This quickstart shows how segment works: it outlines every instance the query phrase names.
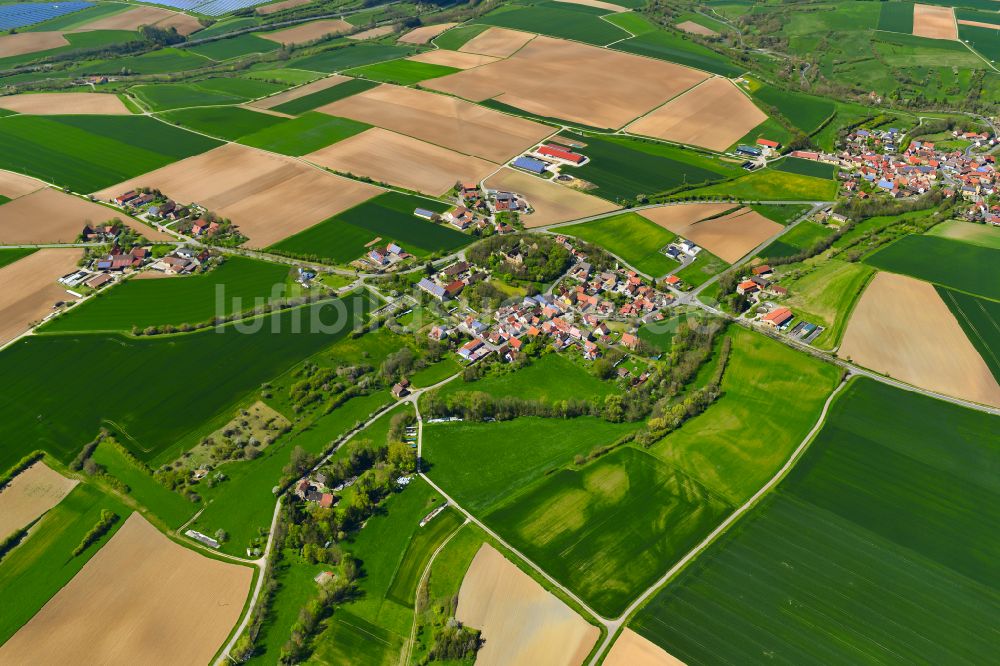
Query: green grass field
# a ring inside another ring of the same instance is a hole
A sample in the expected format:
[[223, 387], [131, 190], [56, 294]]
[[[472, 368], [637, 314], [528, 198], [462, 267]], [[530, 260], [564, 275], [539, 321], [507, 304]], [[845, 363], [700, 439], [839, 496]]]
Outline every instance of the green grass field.
[[736, 77], [745, 72], [746, 68], [703, 46], [683, 37], [679, 34], [657, 29], [617, 43], [612, 46], [613, 49], [677, 63], [728, 77]]
[[[430, 477], [463, 506], [472, 511], [489, 510], [526, 487], [561, 467], [572, 464], [574, 455], [586, 455], [595, 447], [610, 444], [623, 435], [637, 428], [639, 424], [614, 424], [592, 417], [580, 417], [572, 419], [547, 419], [535, 417], [522, 417], [515, 420], [491, 423], [450, 423], [425, 425], [423, 454], [428, 463]], [[482, 465], [469, 465], [470, 460], [490, 461]]]
[[834, 403], [825, 425], [801, 461], [775, 491], [642, 609], [631, 626], [688, 664], [767, 662], [804, 663], [820, 659], [827, 664], [882, 663], [984, 663], [996, 652], [992, 632], [1000, 618], [1000, 539], [993, 527], [1000, 518], [1000, 484], [992, 471], [1000, 462], [1000, 439], [997, 418], [860, 378]]
[[280, 45], [276, 42], [251, 34], [243, 34], [238, 36], [197, 45], [189, 48], [190, 51], [216, 61], [223, 61], [256, 53], [266, 53], [280, 49]]
[[436, 363], [420, 370], [419, 370], [408, 377], [413, 385], [417, 387], [425, 387], [432, 386], [445, 379], [461, 371], [463, 367], [459, 362], [450, 356], [446, 356]]
[[457, 26], [443, 33], [434, 39], [433, 43], [442, 49], [451, 50], [458, 50], [474, 37], [488, 29], [490, 26], [482, 24], [469, 24]]
[[599, 45], [603, 45], [628, 38], [629, 33], [601, 19], [600, 15], [608, 12], [579, 5], [551, 2], [542, 2], [528, 6], [507, 5], [475, 20], [478, 23], [537, 33]]
[[708, 158], [697, 152], [661, 143], [618, 136], [582, 135], [563, 131], [562, 136], [587, 145], [579, 151], [591, 158], [589, 163], [579, 168], [565, 168], [563, 172], [594, 184], [596, 189], [588, 192], [613, 201], [632, 200], [642, 194], [653, 195], [687, 184], [708, 183], [741, 173], [734, 166]]
[[419, 581], [434, 551], [442, 541], [463, 524], [465, 517], [453, 508], [448, 508], [423, 527], [418, 527], [410, 540], [403, 557], [394, 575], [386, 596], [404, 606], [413, 607]]
[[88, 63], [75, 71], [80, 74], [119, 74], [123, 69], [135, 74], [158, 74], [187, 71], [200, 68], [213, 63], [210, 59], [188, 50], [182, 50], [174, 48], [167, 48], [135, 56], [127, 56], [110, 60]]
[[810, 205], [780, 204], [771, 205], [765, 204], [752, 204], [751, 208], [762, 215], [785, 226], [810, 210]]
[[[284, 289], [290, 270], [286, 265], [267, 263], [240, 257], [230, 257], [223, 265], [205, 274], [157, 279], [131, 280], [102, 292], [45, 326], [44, 332], [91, 331], [129, 331], [134, 327], [192, 324], [209, 321], [218, 316], [249, 310], [257, 305], [257, 299], [268, 300], [288, 295]], [[220, 304], [216, 302], [220, 295], [224, 297]]]
[[779, 171], [824, 179], [832, 179], [836, 174], [836, 167], [830, 164], [814, 161], [791, 157], [785, 157], [772, 167]]
[[637, 332], [638, 337], [654, 347], [661, 352], [669, 352], [672, 347], [673, 338], [678, 327], [682, 322], [687, 321], [686, 317], [682, 315], [672, 316], [661, 321], [655, 321], [642, 325]]
[[[1000, 58], [1000, 30], [978, 26], [959, 25], [959, 35], [962, 40], [967, 42], [978, 52], [991, 62], [996, 63]], [[1000, 17], [993, 13], [992, 21], [993, 25], [1000, 25]]]
[[763, 85], [754, 91], [752, 96], [767, 107], [772, 107], [794, 125], [805, 133], [810, 134], [819, 128], [822, 123], [834, 113], [835, 105], [833, 100], [780, 89], [767, 85]]
[[[267, 69], [255, 69], [251, 68], [242, 75], [246, 78], [275, 82], [291, 86], [296, 86], [305, 84], [316, 80], [322, 78], [320, 74], [313, 72], [289, 68]], [[265, 66], [272, 66], [268, 64]]]
[[423, 63], [402, 59], [366, 65], [346, 71], [345, 75], [364, 78], [373, 81], [402, 85], [407, 86], [423, 81], [448, 75], [461, 71], [456, 68], [428, 63]]
[[396, 241], [407, 251], [417, 256], [426, 255], [439, 250], [452, 250], [471, 242], [471, 237], [449, 228], [427, 221], [412, 214], [416, 207], [442, 212], [447, 210], [447, 205], [440, 202], [395, 192], [387, 192], [273, 245], [271, 249], [304, 256], [313, 256], [343, 264], [360, 257], [366, 251], [366, 245], [377, 237], [381, 237], [383, 242]]
[[318, 112], [307, 112], [297, 118], [289, 119], [240, 138], [240, 143], [287, 155], [298, 156], [312, 152], [360, 133], [371, 127], [367, 124], [349, 119], [331, 116]]
[[1000, 229], [990, 225], [971, 223], [958, 220], [949, 220], [935, 226], [925, 235], [962, 241], [971, 244], [994, 249], [1000, 249]]
[[193, 108], [167, 112], [160, 115], [164, 120], [182, 127], [228, 140], [234, 140], [283, 122], [282, 118], [268, 114], [254, 111], [247, 108], [234, 106]]
[[690, 286], [696, 287], [702, 284], [714, 276], [720, 273], [730, 266], [728, 263], [702, 248], [698, 255], [697, 260], [685, 267], [674, 274]]
[[728, 196], [743, 201], [833, 201], [836, 197], [838, 185], [833, 180], [823, 179], [770, 169], [756, 171], [730, 182], [699, 188], [683, 194], [686, 195]]
[[36, 250], [32, 248], [2, 248], [0, 251], [0, 268], [13, 263], [35, 252]]
[[813, 323], [825, 326], [826, 330], [813, 341], [813, 345], [822, 349], [831, 349], [838, 345], [856, 301], [875, 271], [864, 264], [830, 259], [798, 279], [782, 282], [790, 292], [784, 303], [798, 315]]
[[415, 53], [418, 49], [411, 46], [380, 44], [368, 44], [362, 43], [344, 46], [301, 58], [294, 59], [287, 62], [285, 66], [291, 68], [328, 73], [336, 72], [381, 61], [404, 57]]
[[978, 351], [995, 377], [1000, 381], [1000, 302], [976, 297], [949, 289], [937, 287], [937, 291], [951, 310], [971, 341]]
[[488, 514], [485, 521], [546, 570], [583, 598], [595, 611], [607, 617], [617, 616], [637, 594], [654, 582], [671, 565], [699, 541], [732, 509], [729, 505], [683, 473], [636, 449], [628, 447], [614, 451], [580, 470], [560, 470]]
[[[367, 297], [353, 297], [315, 309], [297, 309], [235, 325], [183, 335], [132, 339], [124, 336], [107, 334], [70, 334], [30, 336], [15, 343], [0, 355], [0, 370], [7, 379], [7, 397], [0, 406], [10, 444], [0, 451], [0, 467], [5, 467], [31, 450], [42, 448], [64, 461], [71, 460], [81, 446], [95, 436], [102, 424], [120, 433], [119, 440], [145, 462], [172, 459], [222, 413], [229, 413], [237, 401], [295, 364], [346, 335], [367, 304]], [[99, 409], [80, 396], [91, 395], [108, 371], [119, 377], [143, 378], [128, 382], [128, 390], [101, 392]], [[227, 358], [227, 372], [219, 374], [217, 362]], [[293, 320], [301, 319], [302, 333], [293, 332]], [[174, 381], [179, 368], [183, 368], [184, 381]], [[312, 316], [324, 327], [310, 325]]]
[[761, 251], [759, 256], [769, 259], [792, 256], [803, 250], [810, 248], [817, 242], [835, 233], [833, 229], [805, 219], [766, 247]]
[[676, 239], [676, 235], [637, 213], [628, 212], [601, 219], [561, 228], [560, 231], [598, 245], [617, 255], [640, 272], [653, 277], [660, 277], [678, 269], [680, 264], [659, 251]]
[[737, 327], [731, 327], [732, 351], [722, 385], [722, 396], [704, 412], [652, 446], [648, 451], [670, 465], [682, 471], [734, 505], [738, 505], [760, 488], [780, 468], [816, 422], [823, 403], [838, 383], [839, 373], [836, 367], [819, 361], [777, 342]]
[[150, 84], [134, 86], [129, 91], [153, 111], [165, 111], [188, 107], [212, 106], [243, 103], [252, 99], [269, 95], [282, 90], [284, 86], [267, 82], [233, 78], [209, 78], [194, 83], [174, 84]]
[[888, 2], [882, 3], [877, 26], [879, 30], [895, 32], [907, 34], [912, 34], [914, 22], [914, 7], [913, 3], [907, 2]]
[[114, 444], [106, 440], [99, 444], [92, 457], [95, 462], [105, 467], [108, 473], [125, 483], [130, 490], [129, 495], [162, 521], [165, 527], [171, 529], [177, 529], [196, 513], [198, 506], [180, 495], [170, 490], [155, 480], [151, 474], [131, 460]]
[[[57, 505], [46, 513], [31, 530], [31, 535], [16, 548], [5, 556], [0, 567], [0, 597], [17, 602], [5, 604], [4, 612], [0, 614], [0, 643], [5, 642], [58, 592], [114, 534], [132, 510], [92, 485], [86, 483], [79, 485]], [[98, 520], [103, 509], [111, 510], [122, 518], [109, 532], [79, 556], [72, 556], [72, 552]]]
[[80, 52], [93, 52], [102, 48], [122, 45], [139, 40], [139, 34], [133, 31], [119, 30], [96, 30], [77, 33], [68, 33], [64, 35], [68, 45], [42, 51], [5, 57], [0, 59], [0, 71], [31, 64], [50, 56], [65, 56], [71, 53]]
[[0, 118], [0, 168], [27, 174], [81, 192], [91, 192], [218, 146], [220, 142], [141, 116], [51, 116], [45, 117], [17, 115]]
[[866, 258], [865, 262], [880, 269], [907, 275], [947, 287], [1000, 301], [1000, 280], [995, 279], [994, 267], [1000, 262], [1000, 250], [933, 236], [912, 235], [906, 236]]
[[360, 79], [353, 79], [336, 85], [275, 106], [272, 110], [292, 115], [297, 115], [353, 95], [376, 86], [377, 82]]

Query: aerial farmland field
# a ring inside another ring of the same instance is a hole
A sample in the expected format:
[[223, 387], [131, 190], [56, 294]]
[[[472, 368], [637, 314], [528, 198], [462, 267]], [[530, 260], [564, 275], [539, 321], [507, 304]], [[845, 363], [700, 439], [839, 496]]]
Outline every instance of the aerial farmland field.
[[599, 245], [618, 255], [638, 270], [648, 275], [660, 277], [679, 268], [680, 264], [661, 252], [668, 244], [677, 239], [677, 235], [660, 226], [637, 213], [628, 212], [577, 225], [571, 225], [560, 229], [565, 233]]
[[983, 277], [990, 275], [990, 266], [995, 266], [1000, 259], [1000, 250], [979, 246], [973, 246], [962, 242], [934, 236], [913, 235], [905, 237], [870, 256], [864, 261], [880, 269], [905, 274], [958, 290], [996, 300], [1000, 299], [1000, 281]]

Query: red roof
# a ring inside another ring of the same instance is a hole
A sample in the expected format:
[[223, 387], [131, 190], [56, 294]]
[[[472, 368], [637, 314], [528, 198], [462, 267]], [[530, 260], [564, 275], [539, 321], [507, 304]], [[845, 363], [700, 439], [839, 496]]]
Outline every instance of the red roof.
[[680, 278], [679, 278], [675, 275], [669, 275], [666, 279], [667, 283], [672, 285], [677, 283], [680, 282]]
[[757, 140], [757, 144], [760, 145], [771, 148], [778, 148], [781, 143], [766, 139], [760, 138]]
[[536, 151], [540, 154], [561, 159], [575, 163], [583, 162], [584, 156], [555, 146], [548, 145], [544, 145]]
[[790, 309], [786, 308], [778, 308], [764, 316], [763, 320], [779, 326], [793, 317], [792, 313]]

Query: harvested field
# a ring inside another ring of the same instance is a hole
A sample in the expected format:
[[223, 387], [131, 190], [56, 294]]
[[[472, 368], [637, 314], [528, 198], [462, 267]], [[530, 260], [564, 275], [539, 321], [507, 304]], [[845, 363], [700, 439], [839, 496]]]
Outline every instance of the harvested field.
[[[508, 59], [478, 68], [445, 76], [422, 84], [429, 88], [479, 102], [489, 99], [544, 117], [555, 117], [595, 127], [618, 128], [707, 78], [707, 73], [679, 65], [560, 39], [538, 36]], [[619, 74], [624, 71], [630, 72], [626, 78]]]
[[948, 7], [931, 5], [915, 4], [913, 18], [913, 35], [934, 39], [957, 40], [959, 36], [953, 7]]
[[353, 79], [338, 75], [331, 75], [318, 80], [277, 94], [251, 103], [250, 102], [249, 106], [260, 109], [270, 109], [285, 103], [340, 84]]
[[762, 111], [728, 79], [717, 77], [708, 80], [629, 125], [627, 130], [632, 133], [723, 151], [738, 141], [755, 127], [767, 119], [766, 114]]
[[76, 28], [71, 32], [82, 32], [96, 30], [114, 30], [135, 31], [142, 25], [156, 26], [161, 28], [176, 27], [180, 34], [187, 35], [201, 28], [199, 22], [193, 17], [165, 9], [156, 7], [142, 6], [101, 18]]
[[295, 160], [235, 144], [229, 144], [170, 165], [98, 192], [96, 196], [106, 200], [122, 192], [142, 186], [157, 188], [182, 203], [197, 202], [216, 214], [232, 220], [248, 238], [250, 247], [265, 247], [292, 235], [372, 197], [381, 192], [379, 188], [339, 177]]
[[347, 36], [348, 39], [357, 40], [361, 41], [371, 39], [375, 39], [392, 33], [396, 28], [392, 25], [386, 25], [373, 28]]
[[27, 176], [8, 171], [0, 170], [0, 195], [13, 199], [29, 194], [45, 187], [45, 184]]
[[17, 33], [0, 36], [0, 58], [3, 58], [52, 49], [70, 45], [61, 32], [35, 32]]
[[497, 61], [495, 57], [449, 50], [432, 50], [406, 58], [411, 61], [444, 66], [465, 70], [477, 67]]
[[331, 35], [343, 34], [354, 30], [354, 26], [341, 19], [329, 19], [316, 21], [295, 26], [287, 29], [265, 33], [259, 33], [260, 37], [285, 45], [295, 45], [310, 42]]
[[39, 321], [52, 311], [52, 306], [58, 301], [70, 301], [74, 300], [56, 280], [77, 269], [77, 263], [83, 256], [83, 250], [78, 248], [49, 248], [39, 250], [19, 260], [0, 269], [0, 345], [4, 345], [29, 329], [32, 323]]
[[25, 527], [56, 505], [77, 485], [78, 481], [64, 477], [50, 468], [44, 462], [38, 461], [20, 473], [5, 487], [0, 492], [0, 534], [2, 539]]
[[625, 7], [600, 0], [555, 0], [559, 2], [582, 5], [601, 9], [605, 9], [611, 12], [620, 12], [627, 11], [627, 8]]
[[613, 645], [604, 662], [604, 666], [684, 666], [684, 663], [631, 629], [625, 628]]
[[735, 204], [727, 203], [696, 203], [692, 204], [671, 205], [647, 209], [640, 212], [642, 216], [662, 227], [680, 235], [685, 232], [696, 223], [708, 217], [719, 215], [734, 208]]
[[537, 664], [574, 666], [581, 665], [598, 638], [599, 630], [586, 622], [570, 608], [510, 562], [490, 545], [483, 543], [473, 560], [460, 588], [456, 617], [465, 624], [481, 630], [485, 642], [476, 657], [476, 666], [488, 666], [504, 664]]
[[693, 21], [684, 21], [676, 25], [677, 28], [688, 33], [706, 36], [718, 36], [717, 32], [699, 24]]
[[421, 26], [410, 31], [403, 35], [397, 41], [402, 43], [415, 44], [426, 44], [439, 35], [449, 29], [457, 25], [457, 23], [445, 23], [435, 25]]
[[509, 57], [534, 38], [536, 34], [497, 27], [492, 27], [474, 37], [461, 47], [459, 51], [503, 58]]
[[[783, 230], [783, 226], [748, 208], [742, 208], [727, 215], [689, 224], [685, 226], [678, 225], [670, 230], [702, 246], [728, 263], [733, 263], [770, 238]], [[641, 212], [642, 216], [652, 219], [649, 214], [656, 214], [660, 209], [649, 209]]]
[[531, 215], [522, 216], [521, 220], [527, 228], [534, 228], [612, 211], [619, 207], [615, 204], [601, 199], [540, 178], [516, 171], [505, 167], [496, 174], [487, 179], [485, 184], [488, 188], [513, 191], [525, 197], [534, 211]]
[[0, 663], [209, 663], [239, 618], [250, 587], [253, 569], [208, 558], [168, 540], [139, 514], [134, 512], [106, 545], [45, 606], [0, 649]]
[[965, 25], [984, 28], [1000, 30], [1000, 18], [998, 18], [996, 24], [989, 23], [971, 20], [961, 20], [961, 19], [957, 21], [959, 25]]
[[838, 356], [922, 388], [983, 404], [1000, 406], [1000, 387], [980, 355], [970, 342], [952, 313], [931, 284], [903, 275], [879, 272], [864, 292], [849, 321]]
[[0, 97], [0, 108], [25, 114], [46, 115], [81, 115], [85, 114], [106, 115], [132, 115], [117, 95], [100, 93], [27, 93]]
[[353, 96], [318, 108], [318, 111], [367, 123], [498, 163], [504, 162], [550, 134], [552, 128], [527, 120], [507, 115], [452, 97], [388, 84], [384, 84]]
[[173, 240], [173, 237], [145, 225], [123, 215], [119, 211], [46, 187], [16, 199], [0, 207], [0, 243], [9, 245], [75, 242], [85, 223], [103, 223], [117, 217], [150, 240]]
[[478, 182], [499, 167], [495, 164], [478, 158], [460, 154], [426, 142], [379, 128], [371, 128], [361, 133], [307, 155], [306, 159], [338, 172], [368, 176], [372, 179], [434, 196], [441, 196], [458, 182]]
[[256, 13], [262, 15], [268, 15], [282, 10], [301, 6], [312, 2], [312, 0], [283, 0], [283, 1], [256, 8]]

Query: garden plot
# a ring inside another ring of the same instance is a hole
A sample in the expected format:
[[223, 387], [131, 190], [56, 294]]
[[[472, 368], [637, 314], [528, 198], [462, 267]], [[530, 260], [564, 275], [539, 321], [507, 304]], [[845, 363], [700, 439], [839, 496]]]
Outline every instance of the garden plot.
[[115, 30], [136, 31], [141, 26], [146, 25], [164, 29], [175, 27], [179, 34], [186, 36], [202, 28], [197, 19], [191, 16], [157, 7], [142, 6], [91, 21], [73, 30], [73, 32], [82, 32], [96, 30]]
[[492, 27], [474, 37], [461, 47], [458, 51], [504, 58], [509, 57], [534, 38], [536, 34], [497, 27]]
[[398, 42], [412, 44], [426, 44], [439, 35], [449, 29], [457, 25], [457, 23], [445, 23], [436, 25], [420, 26], [406, 33], [397, 40]]
[[922, 388], [971, 401], [1000, 407], [1000, 387], [990, 370], [934, 287], [928, 283], [906, 276], [889, 273], [878, 273], [864, 292], [849, 321], [838, 356]]
[[434, 196], [440, 196], [452, 188], [456, 182], [478, 182], [498, 168], [496, 164], [478, 158], [465, 155], [403, 135], [376, 127], [309, 154], [305, 158], [320, 165], [339, 172], [366, 176], [376, 180]]
[[19, 260], [0, 269], [0, 345], [5, 344], [28, 330], [31, 325], [53, 311], [52, 307], [56, 302], [73, 300], [64, 287], [55, 282], [58, 278], [74, 271], [77, 267], [77, 263], [83, 256], [83, 250], [74, 248], [50, 248], [39, 250]]
[[27, 32], [23, 33], [6, 34], [0, 37], [0, 58], [4, 58], [53, 49], [69, 45], [69, 43], [60, 32]]
[[534, 210], [533, 214], [522, 216], [521, 222], [528, 228], [535, 228], [613, 211], [619, 207], [615, 204], [604, 200], [552, 182], [505, 167], [484, 181], [487, 188], [514, 192], [523, 196]]
[[150, 240], [174, 240], [171, 236], [144, 225], [122, 214], [118, 211], [54, 189], [46, 187], [17, 198], [0, 208], [0, 243], [10, 245], [58, 243], [71, 243], [76, 241], [86, 224], [100, 224], [118, 217], [128, 226]]
[[222, 217], [231, 219], [254, 247], [266, 247], [377, 195], [381, 190], [374, 186], [342, 178], [295, 160], [234, 144], [229, 144], [213, 150], [126, 181], [97, 193], [98, 198], [107, 199], [135, 188], [144, 186], [159, 189], [175, 200], [183, 203], [196, 202]]
[[0, 97], [0, 108], [24, 114], [57, 115], [95, 114], [100, 115], [128, 115], [132, 114], [117, 95], [100, 93], [32, 93], [6, 96]]
[[283, 104], [352, 80], [351, 78], [334, 74], [316, 81], [250, 103], [249, 106], [260, 109], [270, 109]]
[[541, 124], [497, 112], [460, 99], [419, 90], [386, 84], [318, 108], [322, 112], [374, 125], [464, 153], [500, 163], [505, 161], [548, 136], [553, 130]]
[[702, 147], [722, 152], [738, 141], [755, 127], [766, 120], [767, 116], [742, 92], [730, 80], [715, 76], [636, 121], [626, 128], [629, 132]]
[[683, 66], [561, 39], [539, 36], [506, 60], [442, 77], [422, 84], [429, 88], [479, 102], [489, 99], [543, 117], [555, 117], [594, 127], [618, 128], [707, 78], [706, 73]]
[[490, 56], [439, 49], [418, 54], [406, 59], [411, 61], [450, 67], [465, 70], [496, 62], [498, 58]]
[[240, 618], [253, 576], [253, 569], [208, 558], [173, 542], [161, 534], [139, 514], [134, 512], [106, 545], [49, 602], [0, 649], [0, 663], [209, 663]]
[[320, 20], [273, 32], [259, 33], [260, 37], [285, 45], [296, 45], [311, 42], [327, 36], [347, 33], [355, 29], [351, 24], [341, 19]]
[[[748, 208], [741, 208], [729, 214], [700, 221], [692, 220], [679, 220], [673, 217], [679, 212], [683, 215], [686, 211], [673, 211], [672, 208], [688, 208], [688, 206], [668, 206], [668, 207], [644, 210], [640, 214], [649, 219], [694, 242], [729, 263], [733, 263], [770, 238], [783, 230], [783, 226]], [[724, 211], [731, 204], [718, 204]]]
[[604, 662], [605, 666], [684, 666], [683, 662], [669, 654], [661, 648], [629, 628], [625, 628], [613, 645]]
[[30, 524], [50, 509], [55, 506], [77, 485], [78, 481], [67, 478], [51, 469], [43, 462], [39, 461], [22, 471], [5, 487], [0, 492], [0, 534], [5, 538]]
[[953, 8], [949, 7], [931, 5], [915, 4], [913, 10], [913, 34], [916, 36], [936, 39], [957, 40], [959, 35]]
[[459, 594], [456, 618], [467, 625], [481, 630], [485, 643], [476, 655], [477, 666], [490, 666], [504, 664], [538, 664], [576, 666], [583, 663], [598, 638], [599, 630], [586, 622], [570, 608], [510, 562], [491, 546], [486, 543], [480, 547], [462, 583]]

